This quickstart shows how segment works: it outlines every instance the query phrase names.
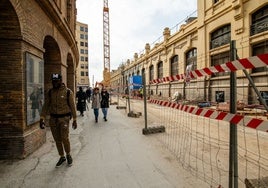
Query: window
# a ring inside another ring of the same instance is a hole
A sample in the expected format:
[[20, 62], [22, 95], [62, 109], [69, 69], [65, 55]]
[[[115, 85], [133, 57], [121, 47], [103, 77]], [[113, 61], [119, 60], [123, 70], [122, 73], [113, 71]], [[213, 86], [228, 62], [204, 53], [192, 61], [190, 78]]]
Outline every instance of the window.
[[88, 62], [88, 57], [85, 57], [85, 61]]
[[142, 76], [145, 75], [145, 68], [143, 68], [142, 71]]
[[84, 56], [81, 56], [80, 59], [82, 61], [84, 61]]
[[84, 39], [84, 34], [80, 34], [80, 39]]
[[257, 11], [253, 14], [252, 15], [252, 20], [251, 31], [251, 35], [254, 35], [268, 30], [268, 5], [265, 6], [259, 10]]
[[178, 74], [178, 55], [176, 55], [172, 57], [170, 61], [171, 75], [172, 76], [173, 76]]
[[[223, 53], [211, 56], [211, 65], [214, 66], [226, 63], [228, 62], [230, 58], [229, 57], [229, 52], [225, 52]], [[219, 76], [229, 75], [229, 73], [227, 72], [219, 72], [221, 73], [216, 73], [212, 74], [212, 77]]]
[[84, 72], [82, 70], [81, 72], [81, 76], [84, 76]]
[[68, 24], [70, 22], [71, 18], [72, 9], [72, 5], [71, 0], [67, 0], [67, 18]]
[[191, 65], [191, 71], [194, 70], [198, 69], [197, 68], [197, 49], [195, 48], [193, 49], [192, 49], [186, 53], [186, 67], [189, 65]]
[[157, 78], [163, 78], [163, 62], [162, 61], [158, 63], [157, 66]]
[[88, 28], [86, 26], [85, 28], [85, 32], [88, 32]]
[[86, 33], [85, 35], [85, 39], [88, 39], [88, 35]]
[[84, 54], [84, 49], [80, 49], [80, 53], [83, 54]]
[[218, 29], [212, 33], [211, 34], [211, 49], [219, 47], [224, 45], [230, 43], [231, 37], [231, 25], [229, 24], [224, 26], [219, 29]]
[[154, 79], [154, 67], [152, 64], [149, 68], [149, 79], [150, 81]]
[[85, 47], [88, 47], [88, 43], [86, 41], [85, 43]]
[[84, 42], [80, 42], [80, 46], [84, 46]]
[[26, 92], [25, 99], [27, 102], [27, 126], [36, 122], [40, 119], [40, 115], [38, 110], [41, 106], [40, 105], [40, 100], [44, 99], [44, 60], [27, 52], [25, 53], [26, 73]]
[[84, 31], [84, 27], [82, 26], [80, 26], [80, 31]]
[[224, 91], [216, 91], [215, 96], [215, 101], [219, 103], [220, 102], [224, 102], [225, 95]]
[[[256, 55], [265, 54], [263, 53], [268, 53], [268, 40], [267, 40], [263, 42], [255, 45], [253, 47], [253, 53], [254, 57]], [[265, 67], [253, 68], [252, 71], [252, 73], [263, 72], [268, 72], [268, 68], [267, 66]]]
[[213, 0], [213, 3], [215, 4], [220, 1], [218, 0]]
[[[260, 91], [260, 93], [263, 99], [267, 106], [268, 104], [268, 91]], [[261, 105], [261, 102], [260, 103]]]
[[82, 64], [80, 65], [81, 69], [84, 69], [85, 65], [84, 67], [84, 64]]
[[85, 50], [85, 54], [88, 54], [88, 50]]

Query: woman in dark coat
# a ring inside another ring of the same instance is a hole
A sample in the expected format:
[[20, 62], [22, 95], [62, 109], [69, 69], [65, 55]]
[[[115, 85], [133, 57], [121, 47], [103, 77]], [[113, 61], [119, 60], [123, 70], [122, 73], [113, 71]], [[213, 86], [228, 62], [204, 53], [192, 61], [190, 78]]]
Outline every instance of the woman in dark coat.
[[83, 116], [84, 116], [83, 112], [86, 111], [86, 98], [87, 98], [86, 94], [83, 90], [82, 87], [79, 87], [79, 91], [76, 93], [76, 97], [78, 100], [77, 106], [77, 110], [80, 111], [80, 115]]
[[107, 116], [109, 105], [109, 94], [105, 87], [104, 87], [101, 92], [101, 107], [103, 115], [104, 121], [107, 121]]

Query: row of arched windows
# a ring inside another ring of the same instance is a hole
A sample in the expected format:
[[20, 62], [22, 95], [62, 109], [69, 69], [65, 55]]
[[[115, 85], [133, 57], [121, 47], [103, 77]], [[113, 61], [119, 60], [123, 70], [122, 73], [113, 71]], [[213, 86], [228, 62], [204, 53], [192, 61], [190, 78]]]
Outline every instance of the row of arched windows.
[[[185, 69], [187, 66], [191, 66], [191, 70], [195, 70], [197, 67], [197, 50], [198, 49], [194, 48], [190, 50], [186, 53], [186, 64], [184, 65]], [[179, 63], [178, 61], [179, 57], [177, 54], [170, 59], [170, 64], [169, 62], [170, 68], [170, 76], [174, 76], [179, 74]], [[157, 78], [161, 79], [162, 78], [166, 75], [164, 75], [163, 65], [163, 61], [159, 61], [157, 65]], [[149, 68], [149, 79], [151, 80], [155, 79], [154, 76], [154, 65], [151, 65]], [[183, 70], [182, 72], [184, 72]]]

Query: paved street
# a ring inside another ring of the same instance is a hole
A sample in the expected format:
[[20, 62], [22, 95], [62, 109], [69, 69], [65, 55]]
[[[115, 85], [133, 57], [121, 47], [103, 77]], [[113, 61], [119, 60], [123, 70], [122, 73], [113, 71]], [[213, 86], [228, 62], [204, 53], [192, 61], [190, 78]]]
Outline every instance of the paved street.
[[58, 157], [55, 145], [51, 136], [50, 130], [47, 127], [47, 142], [38, 150], [24, 160], [8, 161], [0, 161], [0, 187], [7, 188], [47, 188], [45, 187], [54, 188], [118, 188], [172, 188], [209, 187], [208, 185], [199, 180], [183, 169], [169, 151], [165, 149], [155, 135], [149, 135], [145, 136], [142, 134], [143, 122], [143, 115], [139, 118], [133, 118], [127, 117], [125, 110], [119, 110], [114, 106], [110, 106], [107, 122], [103, 121], [102, 114], [99, 119], [99, 123], [94, 122], [93, 112], [91, 110], [86, 112], [84, 117], [78, 117], [78, 124], [79, 126], [77, 130], [71, 130], [71, 144], [72, 154], [74, 161], [73, 166], [68, 168], [66, 164], [59, 168], [55, 168]]

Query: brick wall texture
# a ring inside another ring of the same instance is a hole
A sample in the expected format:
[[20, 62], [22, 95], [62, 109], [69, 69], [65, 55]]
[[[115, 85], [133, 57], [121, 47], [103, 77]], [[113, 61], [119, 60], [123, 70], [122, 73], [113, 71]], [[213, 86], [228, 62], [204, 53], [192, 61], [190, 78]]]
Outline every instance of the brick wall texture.
[[[75, 40], [75, 31], [76, 11], [75, 0], [65, 0], [59, 1], [49, 0], [45, 1], [25, 0], [21, 1], [13, 0], [1, 0], [0, 13], [0, 82], [1, 86], [0, 95], [0, 159], [20, 158], [24, 158], [37, 149], [46, 141], [46, 135], [45, 131], [39, 129], [39, 123], [36, 121], [30, 125], [27, 125], [26, 88], [26, 71], [25, 54], [29, 53], [44, 60], [45, 78], [50, 77], [50, 74], [57, 70], [63, 74], [63, 79], [66, 83], [70, 83], [74, 89], [75, 85], [68, 80], [75, 81], [75, 70], [78, 58], [78, 52]], [[45, 79], [45, 91], [50, 87], [50, 79]], [[67, 70], [67, 56], [69, 66], [72, 70]], [[46, 53], [50, 54], [49, 58], [45, 58]], [[65, 73], [68, 72], [68, 77]]]

